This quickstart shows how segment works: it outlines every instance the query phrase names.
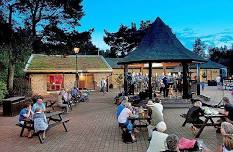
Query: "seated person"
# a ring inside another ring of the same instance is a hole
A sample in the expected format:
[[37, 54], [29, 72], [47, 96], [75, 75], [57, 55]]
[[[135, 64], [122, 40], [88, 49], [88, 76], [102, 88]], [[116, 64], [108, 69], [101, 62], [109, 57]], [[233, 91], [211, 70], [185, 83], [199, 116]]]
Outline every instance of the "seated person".
[[75, 98], [77, 97], [79, 91], [78, 91], [77, 87], [73, 87], [71, 91], [71, 96]]
[[71, 96], [68, 91], [69, 90], [65, 90], [67, 91], [61, 92], [63, 99], [63, 103], [68, 104], [72, 103], [71, 102]]
[[88, 100], [89, 92], [90, 91], [86, 91], [82, 93], [82, 92], [79, 93], [80, 99], [79, 97], [79, 101], [84, 102]]
[[152, 133], [153, 130], [158, 123], [163, 121], [164, 123], [163, 112], [163, 107], [158, 98], [154, 99], [156, 100], [156, 104], [155, 102], [154, 104], [152, 100], [149, 100], [147, 104], [148, 110], [148, 116], [151, 118], [149, 122], [150, 124], [147, 126], [149, 139], [150, 140]]
[[167, 150], [163, 152], [180, 152], [180, 151], [178, 147], [179, 139], [177, 135], [173, 134], [172, 134], [168, 136], [167, 136], [166, 140], [167, 146]]
[[69, 107], [67, 103], [66, 105], [63, 101], [61, 92], [60, 92], [57, 99], [57, 105], [58, 107], [65, 108], [65, 112], [68, 113], [69, 113]]
[[36, 100], [38, 101], [37, 102], [33, 104], [32, 110], [33, 112], [34, 113], [37, 107], [38, 108], [39, 107], [44, 113], [46, 110], [45, 104], [44, 104], [42, 99], [40, 98]]
[[147, 152], [159, 152], [164, 151], [166, 150], [166, 146], [165, 143], [167, 142], [165, 142], [168, 135], [168, 134], [163, 133], [167, 128], [165, 122], [162, 121], [157, 124], [155, 129], [152, 134], [152, 138], [150, 142], [149, 146], [147, 150]]
[[[19, 117], [18, 121], [20, 125], [24, 125], [24, 121], [27, 117], [28, 118], [30, 119], [33, 113], [32, 110], [31, 103], [27, 103], [24, 108], [20, 111], [19, 116]], [[28, 136], [29, 138], [32, 137], [32, 133], [30, 129], [28, 131]]]
[[73, 87], [71, 91], [71, 94], [73, 101], [77, 102], [78, 100], [79, 91], [77, 87]]
[[226, 122], [222, 122], [221, 125], [221, 133], [223, 137], [223, 145], [218, 148], [218, 152], [233, 152], [233, 125], [230, 123]]
[[127, 102], [126, 98], [122, 97], [124, 98], [120, 99], [122, 100], [118, 102], [117, 110], [116, 114], [117, 118], [118, 118], [120, 114], [125, 107], [125, 105], [123, 105]]
[[224, 111], [218, 111], [221, 113], [227, 116], [226, 121], [232, 123], [233, 125], [233, 105], [232, 105], [227, 97], [224, 97], [223, 99], [224, 107]]
[[43, 131], [43, 135], [42, 137], [44, 140], [45, 136], [45, 132], [48, 127], [48, 123], [45, 115], [42, 110], [42, 108], [41, 110], [38, 106], [38, 109], [37, 107], [33, 116], [34, 125], [34, 129], [36, 133], [40, 131]]
[[203, 122], [199, 117], [204, 115], [204, 110], [201, 109], [202, 105], [203, 104], [199, 101], [196, 101], [193, 106], [194, 107], [192, 107], [189, 109], [186, 117], [187, 123], [192, 123], [193, 125], [191, 126], [191, 130], [194, 131], [198, 128], [202, 127], [201, 126], [196, 124], [203, 124]]
[[125, 107], [121, 112], [118, 117], [118, 123], [123, 126], [126, 127], [131, 135], [133, 141], [136, 141], [136, 137], [135, 139], [133, 132], [133, 127], [132, 123], [128, 120], [129, 117], [133, 115], [131, 109], [132, 109], [131, 104], [127, 102], [126, 104], [125, 102]]

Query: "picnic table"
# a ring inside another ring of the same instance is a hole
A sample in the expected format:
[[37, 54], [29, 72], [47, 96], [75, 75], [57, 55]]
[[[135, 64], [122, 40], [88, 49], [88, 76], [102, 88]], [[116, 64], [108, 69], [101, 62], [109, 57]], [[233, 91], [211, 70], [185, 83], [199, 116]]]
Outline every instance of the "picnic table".
[[[143, 114], [141, 113], [137, 113], [132, 116], [131, 116], [127, 119], [131, 120], [131, 121], [135, 127], [141, 127], [139, 128], [143, 127], [147, 127], [149, 122], [150, 122], [150, 117], [148, 115], [148, 109], [143, 109]], [[138, 124], [134, 123], [137, 122], [138, 122]]]
[[[64, 119], [62, 116], [63, 112], [59, 111], [54, 112], [46, 113], [45, 114], [48, 121], [48, 129], [49, 129], [57, 125], [62, 124], [66, 132], [68, 131], [66, 125], [66, 123], [70, 120], [68, 119]], [[34, 130], [33, 123], [34, 122], [30, 119], [25, 119], [24, 122], [25, 123], [21, 126], [19, 127], [22, 127], [20, 134], [21, 138], [23, 135], [23, 133], [26, 127], [28, 129]], [[41, 137], [39, 133], [38, 136], [41, 143], [43, 143], [43, 139]]]
[[[136, 127], [141, 127], [139, 128], [143, 127], [147, 127], [148, 125], [148, 120], [149, 118], [148, 117], [144, 117], [138, 116], [137, 117], [133, 116], [134, 117], [130, 117], [127, 119], [131, 120], [135, 128]], [[138, 121], [138, 124], [134, 123], [137, 121]]]
[[216, 118], [220, 118], [218, 119], [223, 118], [227, 117], [226, 116], [222, 114], [206, 114], [204, 115], [205, 121], [204, 120], [203, 124], [199, 124], [201, 125], [201, 127], [198, 131], [195, 137], [195, 138], [199, 138], [199, 137], [206, 126], [212, 126], [216, 128], [216, 127], [222, 125], [218, 122], [214, 122], [214, 120], [212, 119]]
[[[204, 109], [205, 113], [204, 116], [201, 116], [205, 119], [204, 120], [203, 124], [194, 124], [200, 126], [200, 128], [195, 136], [195, 138], [199, 138], [199, 137], [206, 126], [212, 126], [216, 128], [217, 127], [221, 125], [219, 122], [215, 122], [214, 119], [218, 119], [225, 118], [226, 116], [222, 114], [219, 113], [215, 108], [203, 107], [205, 110]], [[182, 126], [184, 127], [187, 122], [187, 119], [186, 114], [182, 114], [181, 116], [185, 118], [186, 118], [186, 119]]]

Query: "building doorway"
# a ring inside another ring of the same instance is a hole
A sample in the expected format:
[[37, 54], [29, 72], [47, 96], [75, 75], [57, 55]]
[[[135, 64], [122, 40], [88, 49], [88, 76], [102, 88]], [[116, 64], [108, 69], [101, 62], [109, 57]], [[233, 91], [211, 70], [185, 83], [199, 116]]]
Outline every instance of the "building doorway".
[[91, 73], [81, 73], [79, 77], [79, 89], [82, 90], [87, 90], [85, 89], [93, 90], [94, 88], [94, 75]]

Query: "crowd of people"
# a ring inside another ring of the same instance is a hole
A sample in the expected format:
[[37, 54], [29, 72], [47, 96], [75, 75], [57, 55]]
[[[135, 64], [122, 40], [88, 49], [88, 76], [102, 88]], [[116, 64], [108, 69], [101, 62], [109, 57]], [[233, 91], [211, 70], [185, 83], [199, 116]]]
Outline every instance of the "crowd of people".
[[[193, 141], [193, 148], [197, 148], [195, 146], [198, 141], [196, 140], [191, 140], [184, 138], [178, 138], [178, 136], [174, 134], [166, 134], [167, 125], [164, 119], [163, 114], [163, 106], [159, 98], [155, 98], [154, 100], [149, 100], [146, 105], [148, 118], [148, 123], [147, 127], [148, 131], [148, 139], [150, 142], [147, 152], [159, 152], [164, 151], [168, 152], [175, 151], [179, 151], [180, 147], [184, 148], [185, 143]], [[218, 121], [222, 125], [218, 129], [221, 133], [223, 137], [223, 143], [221, 147], [218, 147], [219, 152], [233, 152], [233, 124], [232, 126], [233, 118], [233, 106], [231, 102], [230, 102], [228, 98], [224, 97], [223, 102], [224, 110], [218, 112], [227, 116], [226, 118]], [[133, 116], [135, 112], [133, 111], [138, 108], [133, 107], [129, 101], [127, 96], [122, 96], [120, 100], [117, 104], [116, 116], [120, 127], [126, 128], [132, 138], [132, 142], [136, 142], [135, 133], [138, 131], [129, 117]], [[204, 115], [204, 110], [203, 112], [202, 104], [206, 106], [218, 107], [220, 105], [208, 105], [198, 100], [193, 101], [193, 106], [189, 110], [186, 117], [187, 117], [188, 123], [193, 124], [190, 129], [193, 131], [195, 131], [200, 128], [201, 124], [203, 124], [203, 120], [199, 118]], [[211, 151], [206, 147], [202, 147], [205, 152]]]

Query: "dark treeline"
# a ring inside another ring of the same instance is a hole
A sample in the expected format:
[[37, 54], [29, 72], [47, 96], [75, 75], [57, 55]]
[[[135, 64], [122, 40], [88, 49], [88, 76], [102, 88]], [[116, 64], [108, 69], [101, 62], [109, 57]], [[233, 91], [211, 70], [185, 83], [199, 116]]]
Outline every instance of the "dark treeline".
[[230, 76], [233, 75], [233, 44], [231, 48], [227, 48], [226, 46], [222, 47], [217, 47], [209, 48], [209, 59], [218, 63], [225, 65], [227, 68], [228, 66], [228, 72]]

